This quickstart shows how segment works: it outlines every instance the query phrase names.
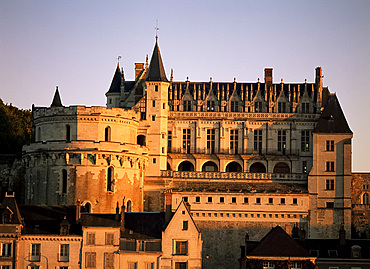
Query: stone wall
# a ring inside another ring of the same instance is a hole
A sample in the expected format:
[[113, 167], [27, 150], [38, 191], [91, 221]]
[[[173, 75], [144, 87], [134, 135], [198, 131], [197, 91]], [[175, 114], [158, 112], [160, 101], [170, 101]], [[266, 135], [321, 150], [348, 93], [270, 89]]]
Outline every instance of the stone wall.
[[370, 238], [370, 206], [369, 199], [364, 201], [364, 195], [370, 198], [370, 173], [353, 173], [352, 176], [352, 229], [353, 234], [352, 234], [354, 238]]

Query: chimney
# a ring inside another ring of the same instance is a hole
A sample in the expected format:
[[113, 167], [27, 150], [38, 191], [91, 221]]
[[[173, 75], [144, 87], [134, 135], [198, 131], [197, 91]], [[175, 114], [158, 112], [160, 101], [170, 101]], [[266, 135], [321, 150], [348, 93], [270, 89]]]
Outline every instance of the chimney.
[[144, 68], [144, 63], [135, 63], [135, 81], [138, 77], [138, 76], [140, 73]]
[[171, 220], [172, 214], [172, 191], [173, 190], [169, 189], [165, 191], [165, 222], [167, 223]]
[[117, 201], [116, 208], [115, 220], [118, 221], [120, 220], [119, 205], [119, 204]]
[[76, 201], [76, 222], [80, 221], [81, 217], [81, 203], [79, 199]]
[[123, 198], [123, 203], [121, 209], [121, 213], [120, 226], [120, 230], [122, 234], [125, 230], [125, 198]]
[[266, 68], [264, 69], [265, 73], [265, 82], [267, 86], [272, 85], [273, 81], [273, 77], [272, 72], [273, 74], [273, 68]]
[[298, 239], [299, 237], [299, 229], [295, 223], [294, 226], [292, 229], [292, 238], [294, 239]]
[[344, 228], [344, 225], [342, 224], [339, 231], [339, 244], [340, 246], [344, 246], [346, 243], [346, 232]]

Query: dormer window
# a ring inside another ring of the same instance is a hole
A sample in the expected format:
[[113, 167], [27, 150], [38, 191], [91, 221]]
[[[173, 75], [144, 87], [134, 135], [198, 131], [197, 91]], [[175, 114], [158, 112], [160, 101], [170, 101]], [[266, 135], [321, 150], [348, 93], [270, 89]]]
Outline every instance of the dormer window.
[[192, 111], [192, 108], [191, 101], [183, 101], [183, 111]]
[[361, 258], [361, 247], [357, 245], [355, 245], [351, 247], [351, 257], [354, 258]]
[[215, 111], [215, 101], [207, 101], [207, 111]]
[[286, 113], [286, 103], [284, 102], [278, 102], [278, 113]]
[[238, 101], [231, 101], [231, 105], [230, 109], [231, 107], [231, 112], [239, 112], [239, 105]]
[[260, 113], [258, 112], [263, 112], [262, 109], [263, 111], [262, 106], [262, 102], [255, 102], [255, 112]]
[[302, 103], [302, 107], [301, 105], [302, 109], [302, 113], [308, 113], [306, 114], [310, 113], [309, 108], [309, 103]]

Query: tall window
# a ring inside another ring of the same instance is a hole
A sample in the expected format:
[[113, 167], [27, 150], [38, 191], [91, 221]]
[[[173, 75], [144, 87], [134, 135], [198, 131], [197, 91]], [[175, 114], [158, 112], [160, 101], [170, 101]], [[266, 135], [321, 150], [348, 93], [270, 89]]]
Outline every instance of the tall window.
[[231, 101], [231, 112], [238, 112], [239, 110], [239, 105], [238, 101]]
[[188, 241], [175, 241], [175, 245], [174, 254], [179, 255], [187, 255], [188, 249]]
[[154, 269], [155, 267], [154, 266], [154, 262], [145, 262], [144, 266], [145, 264], [145, 269]]
[[41, 249], [41, 245], [39, 244], [32, 244], [31, 247], [31, 261], [40, 261]]
[[168, 140], [167, 151], [170, 152], [171, 152], [172, 142], [172, 131], [168, 131]]
[[114, 254], [112, 253], [104, 253], [104, 268], [109, 269], [107, 268], [112, 269], [114, 268]]
[[307, 152], [309, 151], [310, 143], [309, 145], [310, 137], [310, 132], [307, 130], [303, 130], [305, 131], [301, 131], [301, 151], [303, 152]]
[[286, 103], [284, 102], [278, 102], [278, 113], [286, 113]]
[[104, 140], [108, 142], [111, 141], [111, 130], [110, 126], [107, 126], [105, 129], [105, 138]]
[[207, 150], [210, 152], [208, 153], [214, 154], [215, 152], [215, 129], [207, 129]]
[[334, 172], [335, 171], [334, 168], [334, 162], [328, 161], [330, 162], [326, 162], [326, 171], [329, 172]]
[[85, 264], [86, 262], [85, 267], [88, 268], [95, 268], [96, 266], [96, 252], [86, 252], [85, 257]]
[[192, 108], [191, 101], [183, 101], [183, 110], [186, 111], [192, 111]]
[[109, 167], [107, 173], [107, 191], [114, 191], [114, 169], [113, 167]]
[[191, 143], [191, 129], [183, 129], [183, 144], [182, 146], [185, 152], [186, 153], [190, 153]]
[[112, 233], [106, 233], [106, 237], [105, 244], [108, 245], [113, 245], [114, 241], [114, 234]]
[[284, 154], [285, 154], [286, 148], [286, 131], [279, 130], [278, 133], [278, 151], [280, 151]]
[[207, 111], [215, 111], [215, 101], [207, 101]]
[[254, 130], [254, 150], [258, 150], [259, 154], [263, 153], [262, 152], [262, 130]]
[[262, 102], [255, 102], [255, 112], [259, 113], [257, 112], [263, 112], [262, 106]]
[[1, 256], [4, 257], [11, 257], [12, 255], [12, 243], [3, 243], [1, 247]]
[[307, 161], [302, 161], [302, 173], [307, 173]]
[[369, 204], [369, 197], [368, 193], [364, 193], [362, 197], [362, 204], [367, 205]]
[[326, 151], [334, 151], [334, 141], [332, 140], [327, 140], [326, 143]]
[[67, 192], [67, 171], [68, 170], [64, 169], [62, 171], [62, 194], [66, 194]]
[[66, 142], [70, 142], [71, 140], [71, 132], [70, 134], [71, 130], [70, 125], [66, 125]]
[[238, 154], [238, 130], [236, 129], [231, 129], [230, 132], [230, 148], [234, 154]]
[[59, 248], [59, 261], [67, 262], [69, 259], [69, 244], [61, 244]]
[[334, 190], [334, 180], [332, 179], [327, 179], [326, 182], [326, 190]]
[[88, 232], [87, 235], [87, 245], [95, 245], [95, 233], [92, 233]]
[[188, 221], [183, 221], [183, 225], [182, 230], [188, 230]]
[[127, 212], [132, 212], [132, 202], [133, 201], [129, 200], [127, 202], [127, 210], [126, 208]]
[[155, 100], [153, 100], [152, 103], [152, 107], [155, 107], [156, 105]]
[[310, 113], [309, 108], [309, 103], [302, 103], [302, 113], [308, 113], [306, 114]]

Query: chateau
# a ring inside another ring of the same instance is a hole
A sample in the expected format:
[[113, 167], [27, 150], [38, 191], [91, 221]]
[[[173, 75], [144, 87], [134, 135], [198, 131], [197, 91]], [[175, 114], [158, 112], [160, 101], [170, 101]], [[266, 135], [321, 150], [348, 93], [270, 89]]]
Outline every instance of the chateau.
[[57, 88], [51, 107], [32, 107], [34, 142], [24, 148], [23, 160], [26, 167], [26, 202], [30, 205], [75, 205], [77, 200], [83, 206], [85, 211], [93, 213], [114, 213], [124, 197], [127, 211], [164, 211], [166, 204], [174, 209], [183, 201], [189, 204], [192, 217], [202, 233], [203, 247], [203, 267], [216, 268], [221, 264], [236, 263], [239, 255], [239, 246], [243, 244], [246, 231], [253, 240], [259, 240], [277, 224], [290, 232], [295, 225], [302, 230], [307, 238], [336, 238], [341, 227], [345, 228], [347, 237], [351, 237], [351, 140], [353, 136], [336, 95], [323, 86], [321, 67], [315, 69], [313, 82], [291, 83], [273, 83], [273, 68], [264, 68], [264, 81], [250, 82], [216, 82], [211, 78], [205, 82], [174, 81], [172, 69], [168, 80], [159, 48], [157, 40], [149, 63], [135, 63], [135, 81], [126, 80], [123, 71], [118, 65], [106, 96], [108, 107], [63, 106]]

